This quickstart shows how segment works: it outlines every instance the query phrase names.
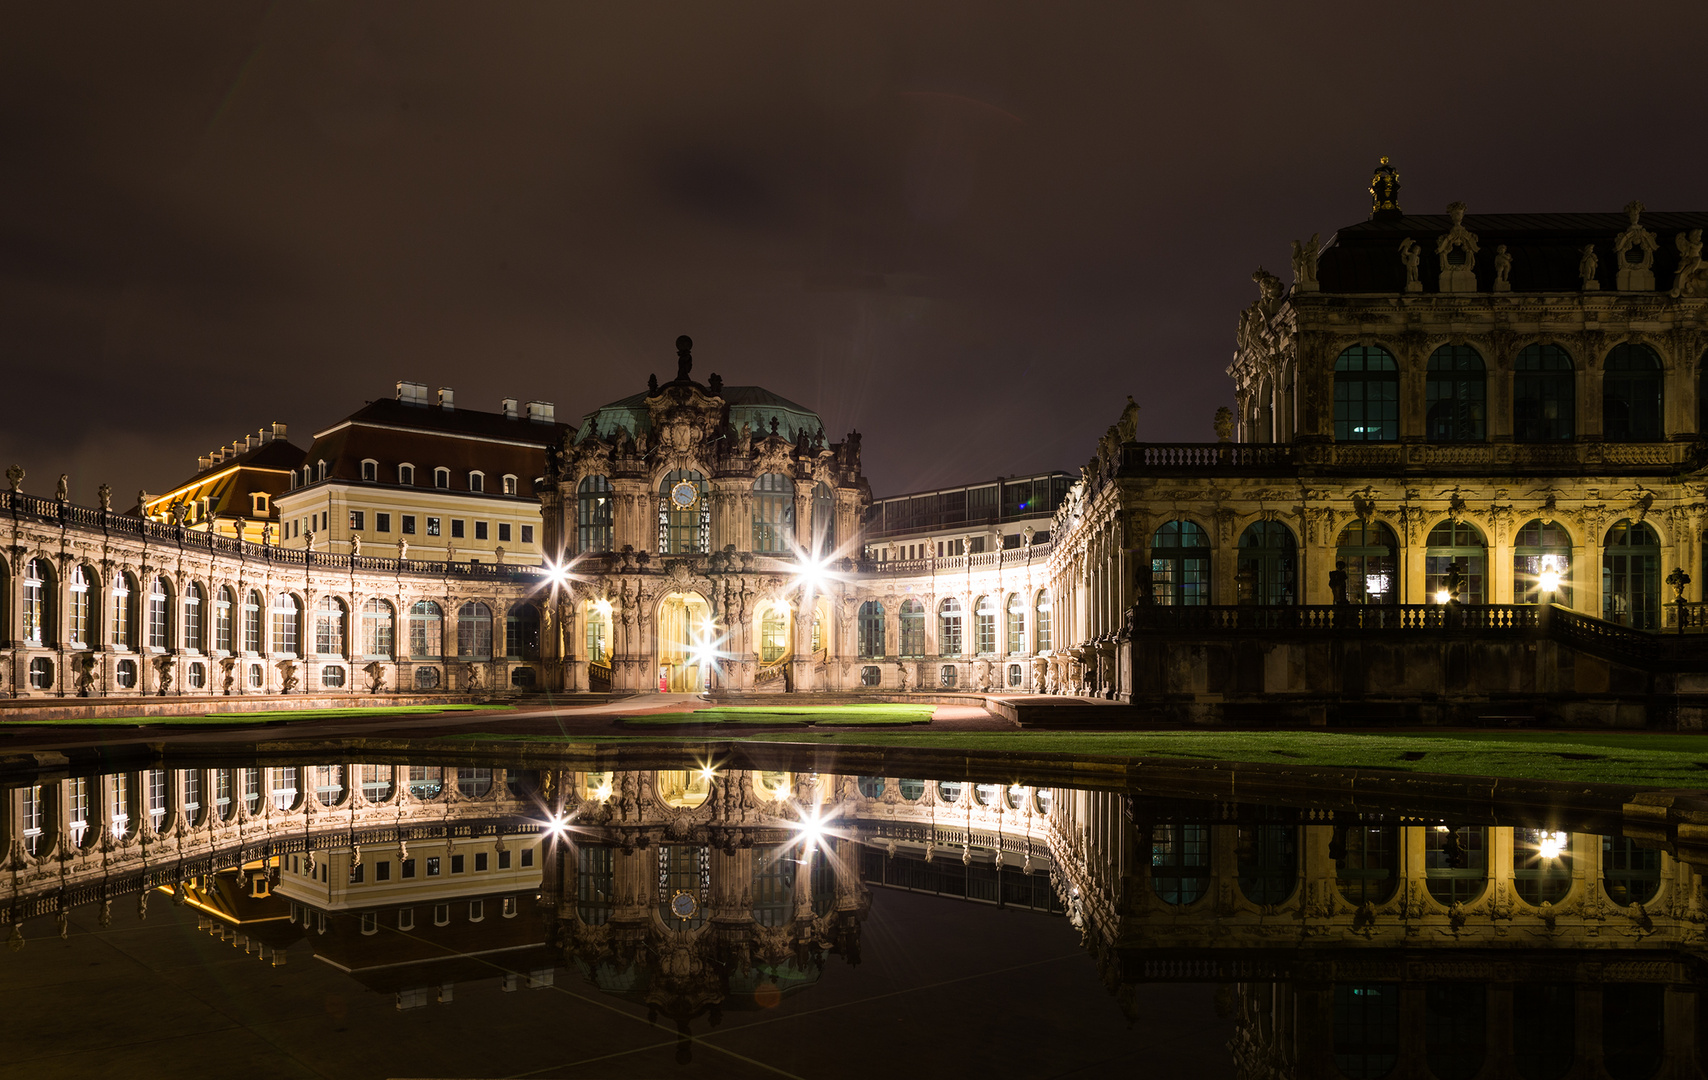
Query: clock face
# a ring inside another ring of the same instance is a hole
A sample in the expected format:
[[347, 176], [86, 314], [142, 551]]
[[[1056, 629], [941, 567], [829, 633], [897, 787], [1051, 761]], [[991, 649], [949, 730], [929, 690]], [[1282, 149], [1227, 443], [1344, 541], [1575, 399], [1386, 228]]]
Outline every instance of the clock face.
[[672, 487], [670, 495], [671, 500], [677, 507], [685, 509], [693, 506], [698, 500], [698, 491], [696, 485], [688, 481], [680, 481]]
[[670, 902], [670, 907], [673, 914], [684, 920], [692, 918], [698, 910], [698, 903], [694, 896], [686, 892], [679, 891], [674, 894]]

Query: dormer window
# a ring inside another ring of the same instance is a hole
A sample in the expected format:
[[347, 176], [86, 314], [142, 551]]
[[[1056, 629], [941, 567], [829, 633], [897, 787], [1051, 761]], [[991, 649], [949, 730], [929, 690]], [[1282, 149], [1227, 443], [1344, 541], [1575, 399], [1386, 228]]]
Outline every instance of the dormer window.
[[373, 459], [364, 459], [361, 464], [361, 477], [364, 482], [377, 482], [378, 462]]
[[470, 471], [468, 478], [468, 490], [472, 492], [484, 492], [484, 474], [479, 471]]
[[414, 485], [414, 465], [405, 463], [398, 466], [398, 481], [401, 485], [410, 486]]
[[269, 495], [257, 492], [251, 494], [253, 515], [257, 517], [265, 517], [269, 515]]
[[441, 467], [434, 470], [434, 487], [442, 489], [449, 489], [450, 485], [450, 472], [448, 468]]
[[322, 481], [327, 480], [328, 470], [328, 466], [326, 460], [322, 459], [317, 462], [317, 480]]
[[502, 486], [503, 494], [508, 495], [514, 495], [518, 494], [519, 483], [518, 477], [512, 474], [505, 474], [502, 479]]

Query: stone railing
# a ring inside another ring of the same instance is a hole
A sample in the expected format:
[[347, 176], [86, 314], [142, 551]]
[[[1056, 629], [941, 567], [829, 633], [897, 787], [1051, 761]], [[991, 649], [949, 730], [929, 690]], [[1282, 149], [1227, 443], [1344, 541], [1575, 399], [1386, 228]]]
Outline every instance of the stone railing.
[[963, 573], [968, 571], [997, 570], [1047, 561], [1052, 549], [1052, 541], [1014, 548], [975, 553], [969, 556], [928, 557], [923, 559], [882, 561], [862, 563], [862, 568], [876, 573], [894, 575], [921, 575]]
[[1699, 445], [1690, 442], [1620, 443], [1571, 441], [1547, 443], [1366, 443], [1358, 442], [1285, 444], [1229, 443], [1180, 444], [1128, 443], [1123, 448], [1122, 473], [1129, 476], [1191, 474], [1265, 475], [1300, 470], [1337, 470], [1367, 472], [1465, 471], [1480, 472], [1575, 470], [1609, 467], [1624, 470], [1672, 472], [1691, 464]]
[[1245, 443], [1175, 444], [1171, 443], [1128, 443], [1123, 448], [1123, 471], [1135, 473], [1184, 471], [1285, 471], [1296, 467], [1296, 448], [1291, 444]]

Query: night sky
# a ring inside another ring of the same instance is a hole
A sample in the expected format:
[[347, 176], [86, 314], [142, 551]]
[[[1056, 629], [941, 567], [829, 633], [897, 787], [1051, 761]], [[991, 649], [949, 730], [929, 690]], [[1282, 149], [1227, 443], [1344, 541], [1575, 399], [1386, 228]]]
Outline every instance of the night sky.
[[455, 387], [460, 405], [494, 410], [501, 396], [552, 400], [566, 419], [674, 374], [674, 337], [694, 336], [697, 377], [763, 385], [820, 412], [833, 439], [857, 426], [876, 495], [1081, 464], [1130, 392], [1141, 402], [1140, 439], [1210, 441], [1214, 409], [1233, 400], [1225, 370], [1257, 265], [1290, 279], [1288, 241], [1363, 219], [1369, 170], [1384, 152], [1400, 165], [1407, 210], [1616, 211], [1635, 196], [1653, 209], [1704, 210], [1707, 4], [1273, 3], [737, 2], [279, 4], [161, 2], [104, 5], [6, 3], [0, 26], [0, 464], [23, 463], [38, 495], [68, 471], [79, 503], [107, 480], [120, 504], [188, 477], [198, 455], [275, 419], [289, 422], [295, 443], [407, 379]]

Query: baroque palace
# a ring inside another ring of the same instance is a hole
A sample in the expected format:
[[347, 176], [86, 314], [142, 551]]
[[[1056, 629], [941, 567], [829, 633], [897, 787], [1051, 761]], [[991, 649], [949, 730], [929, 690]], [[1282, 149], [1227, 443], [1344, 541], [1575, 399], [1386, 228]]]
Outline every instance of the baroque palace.
[[203, 458], [194, 477], [124, 513], [25, 494], [14, 466], [0, 566], [6, 693], [17, 698], [281, 694], [731, 691], [996, 692], [1104, 697], [1210, 720], [1255, 703], [1321, 721], [1407, 697], [1457, 701], [1416, 718], [1531, 710], [1588, 722], [1634, 723], [1667, 694], [1680, 724], [1700, 722], [1686, 668], [1702, 619], [1704, 488], [1705, 213], [1495, 214], [1406, 215], [1396, 170], [1384, 160], [1372, 179], [1369, 219], [1294, 245], [1292, 285], [1258, 270], [1258, 299], [1239, 316], [1231, 374], [1237, 407], [1217, 417], [1214, 443], [1143, 444], [1132, 398], [1079, 473], [1009, 478], [875, 500], [861, 471], [859, 432], [832, 443], [814, 412], [763, 388], [695, 380], [689, 339], [679, 339], [676, 377], [561, 426], [549, 402], [479, 413], [413, 382], [293, 448], [281, 423]]

